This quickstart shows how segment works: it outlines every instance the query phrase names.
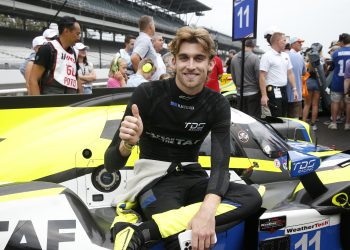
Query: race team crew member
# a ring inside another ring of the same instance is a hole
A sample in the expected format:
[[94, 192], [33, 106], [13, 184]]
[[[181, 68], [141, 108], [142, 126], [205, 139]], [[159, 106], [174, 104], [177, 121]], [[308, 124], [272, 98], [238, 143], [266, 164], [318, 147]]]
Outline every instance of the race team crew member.
[[82, 93], [82, 87], [78, 79], [78, 72], [79, 66], [77, 57], [72, 46], [80, 40], [80, 25], [74, 17], [64, 16], [60, 21], [58, 25], [59, 33], [59, 38], [51, 41], [41, 47], [36, 55], [29, 82], [30, 92], [31, 95], [66, 94]]
[[[179, 249], [177, 234], [187, 229], [192, 229], [192, 249], [207, 249], [214, 244], [215, 227], [237, 220], [243, 220], [258, 211], [262, 202], [258, 191], [250, 186], [229, 182], [230, 132], [230, 104], [221, 94], [204, 87], [208, 75], [214, 64], [214, 42], [206, 30], [199, 28], [183, 27], [178, 30], [169, 50], [175, 55], [176, 78], [144, 83], [136, 88], [127, 107], [121, 124], [105, 154], [105, 166], [108, 171], [115, 171], [125, 166], [133, 146], [139, 143], [140, 151], [140, 159], [135, 164], [134, 171], [135, 177], [127, 182], [135, 185], [127, 185], [127, 190], [130, 194], [126, 199], [132, 202], [137, 201], [146, 220], [143, 224], [136, 225], [116, 220], [112, 227], [112, 235], [115, 241], [115, 249], [138, 249], [149, 241], [165, 239], [166, 249]], [[211, 174], [209, 178], [198, 162], [199, 149], [203, 141], [211, 131]], [[149, 176], [153, 177], [148, 184], [139, 188], [139, 192], [131, 194], [134, 189]], [[139, 177], [139, 181], [133, 181]]]
[[287, 84], [287, 76], [292, 88], [294, 99], [296, 101], [298, 100], [298, 96], [295, 79], [293, 74], [291, 61], [288, 54], [283, 51], [286, 44], [286, 38], [284, 34], [276, 31], [270, 38], [271, 50], [267, 51], [262, 57], [260, 63], [260, 70], [259, 81], [261, 93], [261, 105], [270, 109], [272, 116], [276, 117], [278, 116], [283, 117], [287, 116], [288, 107]]

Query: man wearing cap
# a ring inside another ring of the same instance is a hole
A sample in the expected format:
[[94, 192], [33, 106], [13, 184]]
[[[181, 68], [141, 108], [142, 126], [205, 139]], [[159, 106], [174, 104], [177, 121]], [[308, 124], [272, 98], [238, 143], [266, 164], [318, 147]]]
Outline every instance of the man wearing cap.
[[335, 51], [332, 56], [332, 63], [334, 70], [332, 81], [330, 86], [331, 94], [331, 110], [332, 122], [328, 126], [329, 129], [337, 129], [337, 125], [336, 121], [340, 108], [340, 104], [344, 99], [344, 73], [347, 61], [350, 61], [350, 34], [344, 33], [339, 35], [338, 43], [342, 47]]
[[34, 51], [29, 55], [21, 65], [20, 67], [20, 71], [25, 78], [27, 91], [28, 91], [28, 94], [30, 94], [29, 85], [29, 80], [30, 74], [35, 58], [36, 53], [37, 53], [41, 46], [47, 43], [47, 41], [44, 36], [36, 36], [32, 41], [32, 47]]
[[[259, 67], [260, 61], [258, 56], [252, 52], [255, 47], [255, 39], [250, 39], [245, 41], [245, 61], [244, 68], [243, 99], [243, 109], [242, 111], [252, 116], [260, 118], [261, 116], [261, 107], [260, 102], [261, 96], [259, 86]], [[231, 66], [232, 80], [236, 83], [237, 89], [238, 100], [238, 104], [240, 104], [241, 99], [240, 95], [242, 58], [242, 53], [238, 52], [232, 59]]]
[[293, 68], [293, 72], [295, 79], [295, 86], [297, 90], [298, 95], [298, 99], [294, 99], [294, 93], [292, 85], [288, 80], [287, 90], [288, 100], [288, 117], [297, 118], [301, 117], [302, 107], [302, 77], [306, 72], [306, 68], [304, 60], [300, 53], [304, 40], [296, 37], [292, 37], [289, 42], [291, 47], [290, 51], [288, 52]]
[[80, 82], [78, 82], [78, 69], [79, 67], [76, 54], [72, 47], [80, 38], [80, 25], [74, 17], [64, 16], [58, 24], [59, 30], [59, 39], [51, 41], [40, 49], [36, 55], [35, 61], [30, 76], [29, 84], [31, 95], [64, 94], [72, 94], [82, 92], [82, 87]]
[[270, 41], [271, 43], [271, 50], [266, 52], [262, 57], [260, 63], [260, 69], [259, 80], [262, 97], [261, 98], [261, 105], [270, 109], [271, 115], [276, 117], [280, 116], [283, 117], [287, 116], [288, 105], [287, 86], [287, 78], [292, 86], [294, 100], [298, 100], [298, 95], [294, 75], [292, 69], [293, 68], [288, 54], [282, 51], [285, 49], [286, 42], [286, 38], [284, 34], [276, 31], [271, 37]]
[[56, 39], [58, 35], [58, 32], [56, 30], [49, 28], [47, 29], [43, 32], [43, 35], [47, 41], [50, 41]]

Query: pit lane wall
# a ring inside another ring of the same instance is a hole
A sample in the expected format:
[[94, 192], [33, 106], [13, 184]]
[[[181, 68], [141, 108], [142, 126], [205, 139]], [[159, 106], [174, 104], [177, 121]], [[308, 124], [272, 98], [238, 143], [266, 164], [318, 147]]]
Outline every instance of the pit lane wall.
[[[27, 90], [25, 86], [25, 80], [21, 73], [20, 73], [19, 69], [0, 69], [0, 96], [18, 96], [25, 95], [27, 94]], [[102, 69], [95, 69], [96, 75], [96, 81], [93, 82], [93, 87], [95, 88], [102, 87], [106, 87], [108, 78], [108, 73], [109, 69], [108, 68], [104, 68]]]

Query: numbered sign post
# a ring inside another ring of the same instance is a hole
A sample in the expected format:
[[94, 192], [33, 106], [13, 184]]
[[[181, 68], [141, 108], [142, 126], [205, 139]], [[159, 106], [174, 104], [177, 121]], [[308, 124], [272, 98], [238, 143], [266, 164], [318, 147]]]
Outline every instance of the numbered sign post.
[[257, 9], [258, 5], [257, 0], [233, 0], [233, 14], [232, 37], [232, 41], [242, 41], [242, 52], [241, 73], [240, 96], [240, 110], [243, 111], [244, 75], [245, 50], [245, 41], [248, 39], [252, 39], [256, 38], [257, 28]]
[[257, 28], [257, 13], [258, 5], [257, 0], [233, 0], [233, 14], [232, 37], [232, 41], [238, 41], [243, 39], [252, 38], [256, 38]]

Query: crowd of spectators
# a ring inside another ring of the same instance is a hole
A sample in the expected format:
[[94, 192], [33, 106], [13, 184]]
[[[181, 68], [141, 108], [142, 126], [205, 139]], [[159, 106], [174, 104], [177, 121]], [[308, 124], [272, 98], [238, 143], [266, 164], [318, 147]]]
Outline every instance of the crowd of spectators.
[[[243, 94], [241, 98], [241, 79], [242, 53], [230, 50], [224, 64], [222, 59], [218, 56], [214, 57], [215, 66], [208, 76], [207, 87], [220, 93], [220, 79], [226, 67], [226, 73], [231, 74], [233, 81], [237, 87], [237, 108], [242, 108], [243, 112], [259, 118], [268, 115], [294, 118], [309, 122], [313, 130], [317, 130], [317, 126], [320, 97], [324, 99], [328, 96], [331, 113], [330, 121], [326, 123], [329, 129], [338, 129], [338, 123], [345, 121], [344, 130], [350, 130], [350, 99], [349, 95], [350, 75], [350, 35], [346, 33], [339, 35], [338, 41], [333, 42], [329, 48], [331, 59], [327, 60], [322, 56], [322, 45], [318, 43], [313, 43], [314, 49], [303, 50], [304, 40], [298, 37], [289, 38], [283, 32], [275, 32], [271, 30], [266, 32], [264, 36], [271, 48], [260, 57], [253, 52], [256, 45], [254, 39], [245, 40], [245, 58], [243, 84]], [[33, 51], [19, 68], [26, 81], [28, 94], [77, 93], [92, 94], [92, 82], [96, 79], [96, 75], [93, 64], [88, 61], [87, 51], [89, 47], [80, 42], [80, 25], [73, 17], [63, 17], [57, 28], [51, 27], [45, 30], [42, 35], [34, 38], [32, 43]], [[107, 88], [136, 87], [144, 82], [170, 78], [175, 76], [172, 53], [168, 52], [161, 34], [155, 32], [156, 28], [152, 17], [146, 15], [139, 18], [139, 33], [137, 37], [130, 35], [125, 36], [125, 47], [117, 51], [110, 65]], [[72, 56], [62, 56], [63, 59], [54, 61], [52, 55], [52, 48]], [[320, 60], [316, 61], [309, 54], [317, 52]], [[52, 88], [51, 80], [56, 89], [52, 91], [43, 91]], [[45, 84], [51, 88], [44, 88]]]
[[[302, 52], [302, 47], [304, 40], [298, 37], [289, 38], [281, 32], [267, 31], [264, 36], [271, 48], [260, 58], [251, 52], [255, 45], [253, 40], [246, 40], [245, 62], [244, 67], [243, 100], [242, 111], [260, 118], [266, 115], [288, 117], [302, 120], [310, 123], [312, 129], [317, 131], [317, 125], [320, 99], [322, 95], [323, 102], [331, 111], [331, 120], [325, 123], [329, 129], [338, 129], [338, 124], [345, 121], [344, 130], [350, 130], [350, 43], [350, 35], [346, 33], [340, 34], [338, 40], [333, 42], [329, 48], [330, 59], [324, 58], [322, 54], [322, 45], [314, 42], [311, 47]], [[241, 98], [240, 96], [242, 55], [240, 51], [231, 58], [230, 70], [233, 80], [236, 84], [238, 97], [237, 108], [240, 107]], [[311, 108], [311, 118], [309, 118]]]

